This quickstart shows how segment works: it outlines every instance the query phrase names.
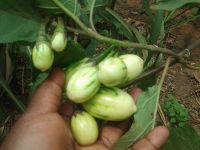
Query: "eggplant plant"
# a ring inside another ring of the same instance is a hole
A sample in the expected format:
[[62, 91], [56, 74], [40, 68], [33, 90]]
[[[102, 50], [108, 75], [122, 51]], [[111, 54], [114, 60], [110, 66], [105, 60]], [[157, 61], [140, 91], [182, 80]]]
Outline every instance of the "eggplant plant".
[[[64, 70], [65, 74], [65, 85], [63, 91], [63, 99], [66, 101], [71, 101], [75, 106], [76, 111], [70, 119], [72, 132], [74, 138], [79, 145], [89, 145], [93, 144], [97, 141], [99, 133], [99, 124], [95, 119], [106, 121], [124, 121], [131, 118], [133, 122], [131, 128], [115, 144], [113, 149], [120, 150], [128, 149], [139, 140], [143, 138], [156, 126], [157, 120], [157, 113], [158, 111], [163, 124], [167, 125], [166, 118], [163, 113], [159, 103], [159, 96], [168, 68], [172, 65], [179, 63], [186, 67], [194, 69], [200, 69], [191, 63], [187, 52], [200, 45], [199, 41], [195, 42], [184, 50], [176, 51], [170, 49], [164, 45], [167, 33], [170, 31], [170, 22], [173, 22], [179, 8], [183, 9], [187, 6], [194, 7], [193, 3], [199, 3], [199, 0], [189, 1], [160, 1], [156, 0], [152, 5], [147, 0], [143, 0], [144, 9], [150, 29], [148, 33], [141, 33], [137, 27], [131, 26], [117, 13], [115, 8], [116, 0], [40, 0], [28, 1], [0, 0], [0, 50], [5, 51], [0, 53], [8, 55], [12, 58], [15, 69], [18, 64], [14, 64], [16, 55], [16, 51], [26, 57], [26, 64], [25, 68], [29, 70], [31, 80], [27, 85], [32, 88], [27, 93], [33, 93], [37, 88], [48, 76], [51, 71], [56, 68], [60, 68]], [[0, 56], [0, 84], [1, 88], [0, 97], [6, 93], [13, 101], [0, 104], [4, 115], [7, 114], [6, 107], [15, 104], [16, 108], [25, 112], [24, 104], [15, 97], [4, 77], [6, 73], [1, 72], [7, 65], [7, 57]], [[133, 98], [128, 92], [133, 86], [142, 88], [143, 92], [136, 104]], [[192, 18], [186, 18], [182, 24], [186, 23], [199, 17], [199, 10]], [[156, 82], [158, 73], [164, 70], [158, 83]], [[181, 24], [173, 25], [173, 28]], [[4, 119], [0, 122], [7, 122]], [[7, 118], [6, 116], [0, 117], [0, 118]]]

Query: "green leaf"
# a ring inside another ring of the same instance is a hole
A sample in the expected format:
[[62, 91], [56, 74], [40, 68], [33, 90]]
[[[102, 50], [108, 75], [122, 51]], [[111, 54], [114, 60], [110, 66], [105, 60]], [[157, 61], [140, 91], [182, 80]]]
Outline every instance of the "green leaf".
[[[138, 42], [142, 44], [148, 44], [145, 38], [137, 29], [133, 27], [132, 30], [134, 34], [137, 39]], [[142, 50], [142, 55], [145, 62], [148, 56], [148, 51], [146, 50]]]
[[170, 128], [170, 136], [167, 142], [163, 148], [161, 149], [164, 150], [199, 150], [200, 146], [200, 138], [193, 128], [189, 125], [184, 125], [186, 126], [175, 128]]
[[[97, 11], [101, 10], [107, 7], [111, 7], [112, 1], [113, 0], [96, 0], [96, 1], [95, 5], [94, 10]], [[91, 3], [92, 5], [93, 0], [83, 0], [83, 4], [87, 12], [88, 11], [89, 12], [91, 8]]]
[[[160, 10], [157, 10], [155, 15], [153, 19], [152, 20], [151, 29], [150, 38], [149, 40], [150, 44], [157, 44], [157, 40], [160, 38], [162, 44], [162, 42], [164, 34], [164, 11]], [[153, 59], [152, 59], [153, 54], [150, 50], [148, 53], [148, 56], [144, 64], [145, 68], [147, 68], [151, 67], [154, 63]]]
[[[37, 7], [39, 7], [39, 8], [44, 10], [46, 12], [56, 14], [63, 13], [63, 11], [54, 4], [55, 3], [51, 1], [53, 0], [36, 0]], [[59, 0], [66, 8], [75, 14], [75, 15], [80, 16], [81, 12], [80, 14], [80, 3], [79, 5], [78, 0]]]
[[152, 12], [150, 8], [149, 0], [143, 0], [143, 4], [145, 9], [145, 11], [150, 18], [152, 20], [153, 20], [153, 16]]
[[54, 67], [65, 67], [69, 65], [71, 63], [85, 57], [85, 51], [80, 44], [75, 42], [72, 40], [68, 40], [67, 46], [66, 47], [64, 51], [58, 53], [56, 52], [55, 51]]
[[8, 13], [14, 14], [18, 16], [20, 16], [29, 20], [40, 20], [40, 16], [37, 9], [36, 9], [35, 5], [34, 0], [27, 0], [29, 1], [21, 0], [16, 0], [18, 1], [14, 0], [1, 0], [0, 3], [0, 10]]
[[94, 55], [96, 47], [100, 45], [100, 42], [99, 41], [95, 39], [91, 39], [90, 43], [89, 44], [86, 48], [86, 54], [87, 56], [91, 56]]
[[0, 43], [8, 43], [18, 41], [27, 41], [31, 42], [35, 41], [38, 35], [38, 32], [40, 27], [40, 23], [35, 21], [36, 20], [31, 20], [18, 15], [0, 10]]
[[148, 89], [148, 91], [142, 93], [142, 94], [139, 98], [137, 105], [137, 110], [138, 110], [134, 116], [134, 122], [128, 132], [123, 135], [115, 145], [114, 148], [114, 150], [123, 150], [128, 149], [131, 145], [135, 143], [139, 140], [144, 137], [154, 128], [157, 111], [158, 102], [160, 93], [160, 87], [156, 86], [154, 86]]
[[170, 123], [174, 124], [175, 122], [176, 124], [176, 118], [171, 118], [170, 121]]
[[157, 12], [156, 10], [156, 15], [154, 16], [153, 23], [151, 27], [152, 28], [151, 30], [150, 43], [152, 44], [156, 44], [157, 41], [161, 34], [162, 28], [164, 27], [161, 27], [165, 24], [163, 24], [164, 16], [164, 11], [160, 10], [158, 10]]
[[200, 3], [200, 1], [198, 0], [163, 0], [156, 4], [151, 6], [151, 10], [152, 9], [167, 10], [170, 11], [174, 10], [183, 6], [190, 3]]
[[107, 21], [113, 24], [119, 31], [123, 32], [123, 35], [129, 39], [129, 40], [133, 41], [137, 41], [136, 37], [135, 36], [132, 32], [130, 28], [129, 27], [117, 13], [112, 10], [108, 8], [106, 8], [105, 11], [101, 11], [101, 13], [99, 15], [105, 19]]
[[184, 127], [185, 125], [185, 123], [181, 122], [179, 123], [178, 124], [179, 127]]
[[13, 0], [8, 0], [10, 1], [5, 0], [1, 0], [0, 3], [0, 43], [8, 43], [18, 41], [25, 41], [34, 42], [37, 37], [38, 32], [40, 25], [40, 16], [37, 10], [34, 6], [33, 0], [26, 1], [22, 0], [17, 0], [19, 1]]

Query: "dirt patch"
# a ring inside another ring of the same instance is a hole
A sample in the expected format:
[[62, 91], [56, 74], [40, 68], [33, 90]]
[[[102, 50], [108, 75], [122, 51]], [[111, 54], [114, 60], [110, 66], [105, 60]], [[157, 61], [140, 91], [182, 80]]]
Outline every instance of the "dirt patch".
[[[167, 74], [161, 93], [161, 100], [163, 101], [168, 94], [172, 94], [177, 97], [177, 98], [185, 107], [189, 109], [190, 113], [190, 123], [196, 130], [200, 135], [200, 71], [192, 70], [186, 68], [180, 64], [176, 64], [176, 65], [170, 68]], [[149, 29], [149, 25], [147, 24], [148, 20], [146, 16], [143, 12], [142, 7], [140, 0], [118, 0], [116, 10], [122, 17], [123, 15], [124, 20], [128, 22], [128, 24], [135, 27], [139, 30], [148, 33]], [[183, 49], [187, 46], [193, 43], [195, 40], [200, 39], [200, 22], [198, 18], [196, 20], [186, 25], [180, 27], [173, 30], [168, 34], [170, 35], [167, 40], [173, 48], [179, 51]], [[200, 48], [192, 50], [189, 60], [195, 64], [200, 64]]]

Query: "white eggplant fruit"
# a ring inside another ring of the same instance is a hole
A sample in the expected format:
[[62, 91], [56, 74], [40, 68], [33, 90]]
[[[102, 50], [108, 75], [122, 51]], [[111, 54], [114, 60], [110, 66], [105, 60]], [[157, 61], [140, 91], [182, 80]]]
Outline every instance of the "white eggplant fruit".
[[76, 113], [72, 116], [71, 123], [71, 128], [73, 136], [78, 144], [83, 145], [89, 145], [94, 144], [97, 140], [99, 132], [98, 130], [98, 126], [96, 121], [91, 115], [86, 112], [82, 111], [77, 111], [79, 112], [74, 112]]
[[111, 57], [107, 59], [106, 59], [99, 64], [98, 67], [98, 78], [100, 82], [104, 85], [108, 87], [111, 87], [119, 85], [125, 78], [127, 73], [127, 69], [125, 64], [122, 60], [117, 57]]
[[76, 103], [82, 103], [90, 99], [96, 94], [100, 87], [100, 83], [97, 77], [97, 68], [95, 67], [84, 67], [86, 68], [82, 68], [74, 73], [71, 77], [66, 86], [66, 91], [68, 98], [72, 101]]
[[106, 87], [102, 87], [94, 97], [90, 100], [82, 104], [85, 110], [93, 116], [97, 118], [109, 121], [120, 121], [124, 120], [128, 118], [136, 112], [137, 108], [133, 99], [129, 94], [122, 90], [118, 88], [113, 88], [115, 87], [110, 88]]
[[32, 57], [33, 65], [38, 69], [43, 72], [48, 70], [52, 65], [54, 60], [54, 53], [51, 49], [49, 44], [46, 42], [38, 42], [34, 47], [32, 53]]
[[52, 47], [55, 51], [60, 52], [64, 50], [67, 44], [67, 38], [64, 26], [64, 23], [62, 19], [60, 18], [58, 18], [58, 23], [56, 28], [52, 37], [51, 44]]

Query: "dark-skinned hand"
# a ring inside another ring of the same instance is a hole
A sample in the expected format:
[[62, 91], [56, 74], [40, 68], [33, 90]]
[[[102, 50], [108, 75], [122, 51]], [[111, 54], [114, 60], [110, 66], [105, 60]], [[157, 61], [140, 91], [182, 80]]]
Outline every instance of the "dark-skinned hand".
[[[71, 133], [70, 126], [70, 118], [73, 113], [73, 104], [69, 102], [63, 104], [61, 99], [62, 91], [64, 84], [64, 73], [60, 70], [55, 70], [49, 77], [38, 89], [34, 95], [26, 111], [13, 127], [11, 131], [4, 141], [0, 148], [2, 150], [111, 150], [113, 145], [124, 133], [130, 127], [131, 121], [127, 120], [122, 122], [109, 122], [101, 131], [99, 136], [99, 140], [95, 144], [88, 146], [80, 146], [75, 142]], [[129, 149], [132, 150], [158, 150], [166, 141], [168, 137], [169, 133], [167, 129], [163, 126], [159, 126], [153, 130], [144, 138], [139, 141]], [[136, 101], [142, 90], [136, 88], [130, 93]]]

